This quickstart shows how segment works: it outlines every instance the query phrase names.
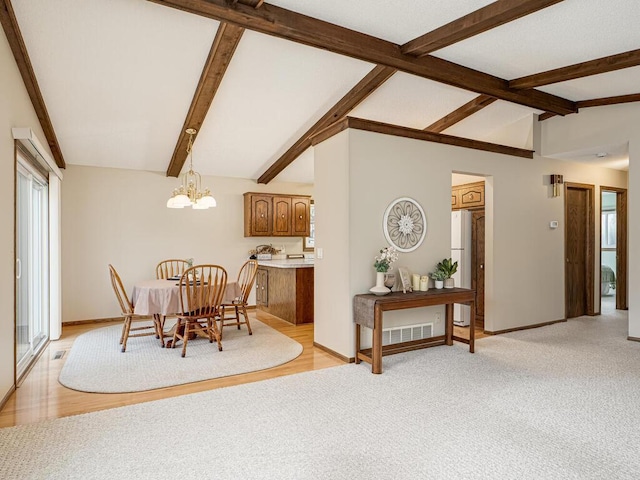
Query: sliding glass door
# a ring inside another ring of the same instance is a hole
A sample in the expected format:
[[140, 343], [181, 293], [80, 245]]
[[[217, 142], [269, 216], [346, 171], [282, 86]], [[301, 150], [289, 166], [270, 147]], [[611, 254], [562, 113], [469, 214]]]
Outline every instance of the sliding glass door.
[[49, 291], [48, 226], [48, 187], [46, 179], [18, 154], [16, 205], [16, 361], [18, 379], [24, 373], [49, 337]]

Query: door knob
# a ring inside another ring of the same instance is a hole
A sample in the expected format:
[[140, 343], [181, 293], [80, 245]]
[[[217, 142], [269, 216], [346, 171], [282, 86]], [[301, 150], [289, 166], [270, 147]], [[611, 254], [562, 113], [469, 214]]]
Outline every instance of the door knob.
[[484, 269], [484, 264], [480, 264], [480, 269]]

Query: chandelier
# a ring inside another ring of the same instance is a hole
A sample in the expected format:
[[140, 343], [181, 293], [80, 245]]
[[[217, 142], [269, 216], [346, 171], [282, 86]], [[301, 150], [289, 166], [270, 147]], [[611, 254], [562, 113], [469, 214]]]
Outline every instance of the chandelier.
[[185, 131], [189, 136], [187, 151], [190, 163], [189, 170], [181, 175], [181, 185], [173, 191], [171, 198], [167, 202], [167, 208], [178, 208], [191, 207], [194, 209], [206, 209], [216, 206], [216, 201], [208, 188], [201, 190], [201, 175], [193, 170], [193, 137], [197, 132], [194, 128], [190, 128]]

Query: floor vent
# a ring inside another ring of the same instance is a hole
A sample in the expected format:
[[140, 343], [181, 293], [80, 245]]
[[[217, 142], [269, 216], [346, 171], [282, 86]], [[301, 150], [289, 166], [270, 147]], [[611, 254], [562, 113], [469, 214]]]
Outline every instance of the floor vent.
[[53, 359], [56, 360], [60, 359], [64, 356], [65, 352], [66, 351], [56, 351], [54, 354]]
[[418, 340], [433, 337], [433, 323], [426, 323], [424, 324], [408, 325], [404, 326], [387, 328], [383, 329], [382, 336], [382, 344], [386, 345], [403, 342], [414, 340]]

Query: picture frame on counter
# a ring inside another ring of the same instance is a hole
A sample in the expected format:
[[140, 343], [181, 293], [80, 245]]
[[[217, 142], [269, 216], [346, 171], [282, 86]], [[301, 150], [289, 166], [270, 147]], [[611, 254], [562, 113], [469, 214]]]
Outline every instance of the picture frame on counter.
[[412, 292], [411, 275], [409, 269], [406, 267], [398, 267], [398, 275], [399, 273], [403, 293]]

